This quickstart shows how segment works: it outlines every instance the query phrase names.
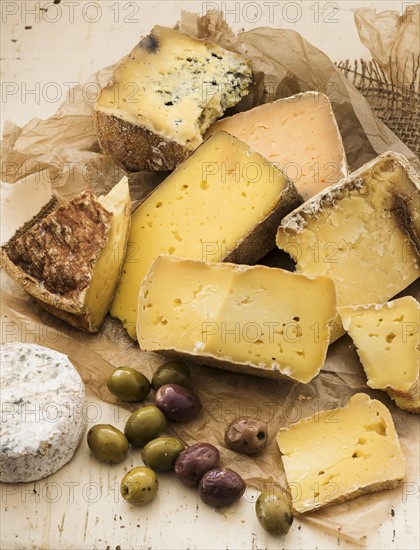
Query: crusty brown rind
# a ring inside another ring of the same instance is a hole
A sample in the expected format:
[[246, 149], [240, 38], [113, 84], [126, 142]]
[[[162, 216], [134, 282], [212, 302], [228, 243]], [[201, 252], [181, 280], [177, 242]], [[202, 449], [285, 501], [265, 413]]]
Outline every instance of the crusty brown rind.
[[153, 132], [144, 126], [131, 124], [113, 115], [94, 109], [94, 122], [100, 147], [103, 153], [112, 157], [130, 171], [162, 171], [173, 170], [193, 152], [174, 140], [171, 140]]
[[410, 390], [409, 392], [405, 393], [398, 392], [392, 389], [387, 390], [389, 396], [395, 403], [398, 407], [411, 413], [416, 414], [420, 414], [420, 384], [418, 379], [417, 381]]
[[[27, 292], [32, 295], [43, 308], [72, 325], [87, 332], [97, 332], [98, 328], [92, 325], [89, 314], [85, 308], [85, 300], [95, 263], [108, 240], [113, 215], [104, 208], [90, 191], [84, 191], [67, 203], [56, 209], [56, 200], [52, 199], [40, 212], [20, 229], [15, 234], [1, 249], [0, 266]], [[84, 246], [80, 238], [86, 228], [85, 221], [92, 215], [88, 239], [90, 246]], [[73, 245], [84, 254], [82, 265], [70, 256]], [[66, 215], [71, 203], [80, 214], [72, 219]], [[61, 226], [52, 216], [57, 216], [64, 213], [65, 224]], [[54, 237], [58, 227], [61, 231], [59, 240]], [[88, 212], [88, 217], [82, 216], [79, 207]]]
[[252, 264], [257, 262], [264, 256], [276, 247], [276, 235], [277, 229], [282, 219], [290, 212], [303, 203], [303, 198], [300, 196], [292, 182], [288, 180], [287, 184], [280, 196], [278, 203], [272, 212], [263, 220], [237, 244], [237, 247], [226, 256], [222, 261], [243, 264]]

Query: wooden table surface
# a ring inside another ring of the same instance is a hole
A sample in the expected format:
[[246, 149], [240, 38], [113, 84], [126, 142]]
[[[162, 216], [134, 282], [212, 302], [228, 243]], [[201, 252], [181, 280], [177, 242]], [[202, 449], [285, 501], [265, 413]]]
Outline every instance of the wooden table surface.
[[[82, 82], [98, 69], [119, 60], [155, 24], [174, 25], [182, 9], [202, 13], [203, 7], [226, 7], [226, 21], [235, 29], [263, 26], [294, 28], [335, 60], [370, 56], [359, 40], [353, 19], [353, 9], [364, 6], [401, 11], [404, 3], [399, 1], [282, 2], [106, 1], [98, 2], [65, 0], [45, 2], [1, 0], [2, 22], [1, 53], [3, 67], [2, 82], [2, 125], [7, 118], [21, 125], [35, 117], [45, 118], [54, 113], [71, 85]], [[97, 461], [90, 455], [84, 438], [73, 460], [53, 476], [35, 483], [11, 485], [1, 484], [1, 548], [22, 548], [77, 549], [83, 548], [222, 549], [311, 549], [358, 548], [353, 544], [305, 523], [295, 522], [286, 538], [277, 538], [268, 534], [259, 526], [254, 513], [255, 492], [249, 490], [237, 505], [230, 509], [218, 511], [201, 503], [196, 491], [179, 485], [170, 474], [161, 475], [158, 497], [147, 507], [134, 507], [124, 502], [119, 493], [119, 482], [125, 470], [141, 463], [140, 450], [131, 451], [124, 462], [112, 468]], [[418, 489], [412, 494], [395, 502], [382, 523], [368, 534], [367, 545], [368, 549], [414, 549], [419, 547], [419, 506]], [[128, 412], [97, 399], [89, 393], [88, 419], [91, 425], [99, 422], [110, 423], [122, 428]]]

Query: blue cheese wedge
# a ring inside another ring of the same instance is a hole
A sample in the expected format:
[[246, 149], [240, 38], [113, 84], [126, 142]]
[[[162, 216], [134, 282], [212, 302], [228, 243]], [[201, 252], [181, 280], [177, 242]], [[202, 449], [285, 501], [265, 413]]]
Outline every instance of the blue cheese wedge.
[[253, 74], [250, 65], [244, 57], [205, 40], [199, 40], [171, 28], [155, 26], [149, 35], [143, 38], [118, 65], [113, 74], [112, 82], [101, 90], [95, 105], [94, 118], [99, 144], [104, 152], [123, 164], [128, 170], [172, 170], [202, 143], [204, 133], [214, 121], [221, 117], [227, 109], [234, 106], [248, 93], [253, 80]]
[[85, 391], [83, 381], [67, 356], [39, 345], [15, 342], [1, 345], [1, 383], [2, 417], [0, 432], [0, 481], [10, 483], [35, 481], [53, 474], [71, 460], [77, 448], [85, 428]]

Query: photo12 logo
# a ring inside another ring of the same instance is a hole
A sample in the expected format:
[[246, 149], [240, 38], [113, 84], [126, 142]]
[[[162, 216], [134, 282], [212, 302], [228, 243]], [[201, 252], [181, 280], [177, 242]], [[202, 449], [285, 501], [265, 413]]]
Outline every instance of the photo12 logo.
[[1, 8], [1, 19], [2, 23], [9, 23], [12, 21], [19, 21], [28, 26], [42, 22], [53, 24], [62, 21], [73, 23], [77, 21], [84, 21], [88, 23], [97, 23], [106, 17], [107, 19], [111, 16], [114, 23], [122, 23], [127, 24], [132, 23], [136, 24], [140, 23], [140, 14], [142, 7], [147, 8], [147, 2], [132, 1], [128, 2], [124, 1], [90, 1], [54, 0], [50, 2], [17, 1], [11, 0], [3, 0], [0, 4]]

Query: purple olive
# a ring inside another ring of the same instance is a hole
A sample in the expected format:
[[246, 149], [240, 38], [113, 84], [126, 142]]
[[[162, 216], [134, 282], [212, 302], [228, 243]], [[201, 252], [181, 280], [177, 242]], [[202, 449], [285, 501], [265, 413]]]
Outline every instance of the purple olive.
[[229, 506], [241, 498], [245, 491], [246, 485], [241, 476], [233, 470], [216, 468], [209, 471], [201, 478], [199, 485], [199, 493], [202, 500], [207, 504], [217, 507]]
[[167, 384], [160, 387], [157, 391], [155, 397], [155, 405], [164, 413], [166, 417], [173, 421], [180, 422], [187, 422], [197, 417], [201, 409], [201, 400], [193, 393], [184, 387], [177, 384]]
[[266, 447], [267, 443], [267, 434], [268, 432], [267, 423], [259, 419], [248, 416], [244, 416], [236, 419], [228, 426], [225, 432], [225, 442], [228, 447], [237, 452], [248, 455], [256, 454]]
[[177, 476], [183, 483], [189, 486], [197, 486], [199, 483], [203, 475], [208, 471], [218, 467], [220, 460], [220, 453], [216, 447], [207, 443], [199, 443], [193, 445], [182, 452], [176, 460], [174, 469]]

